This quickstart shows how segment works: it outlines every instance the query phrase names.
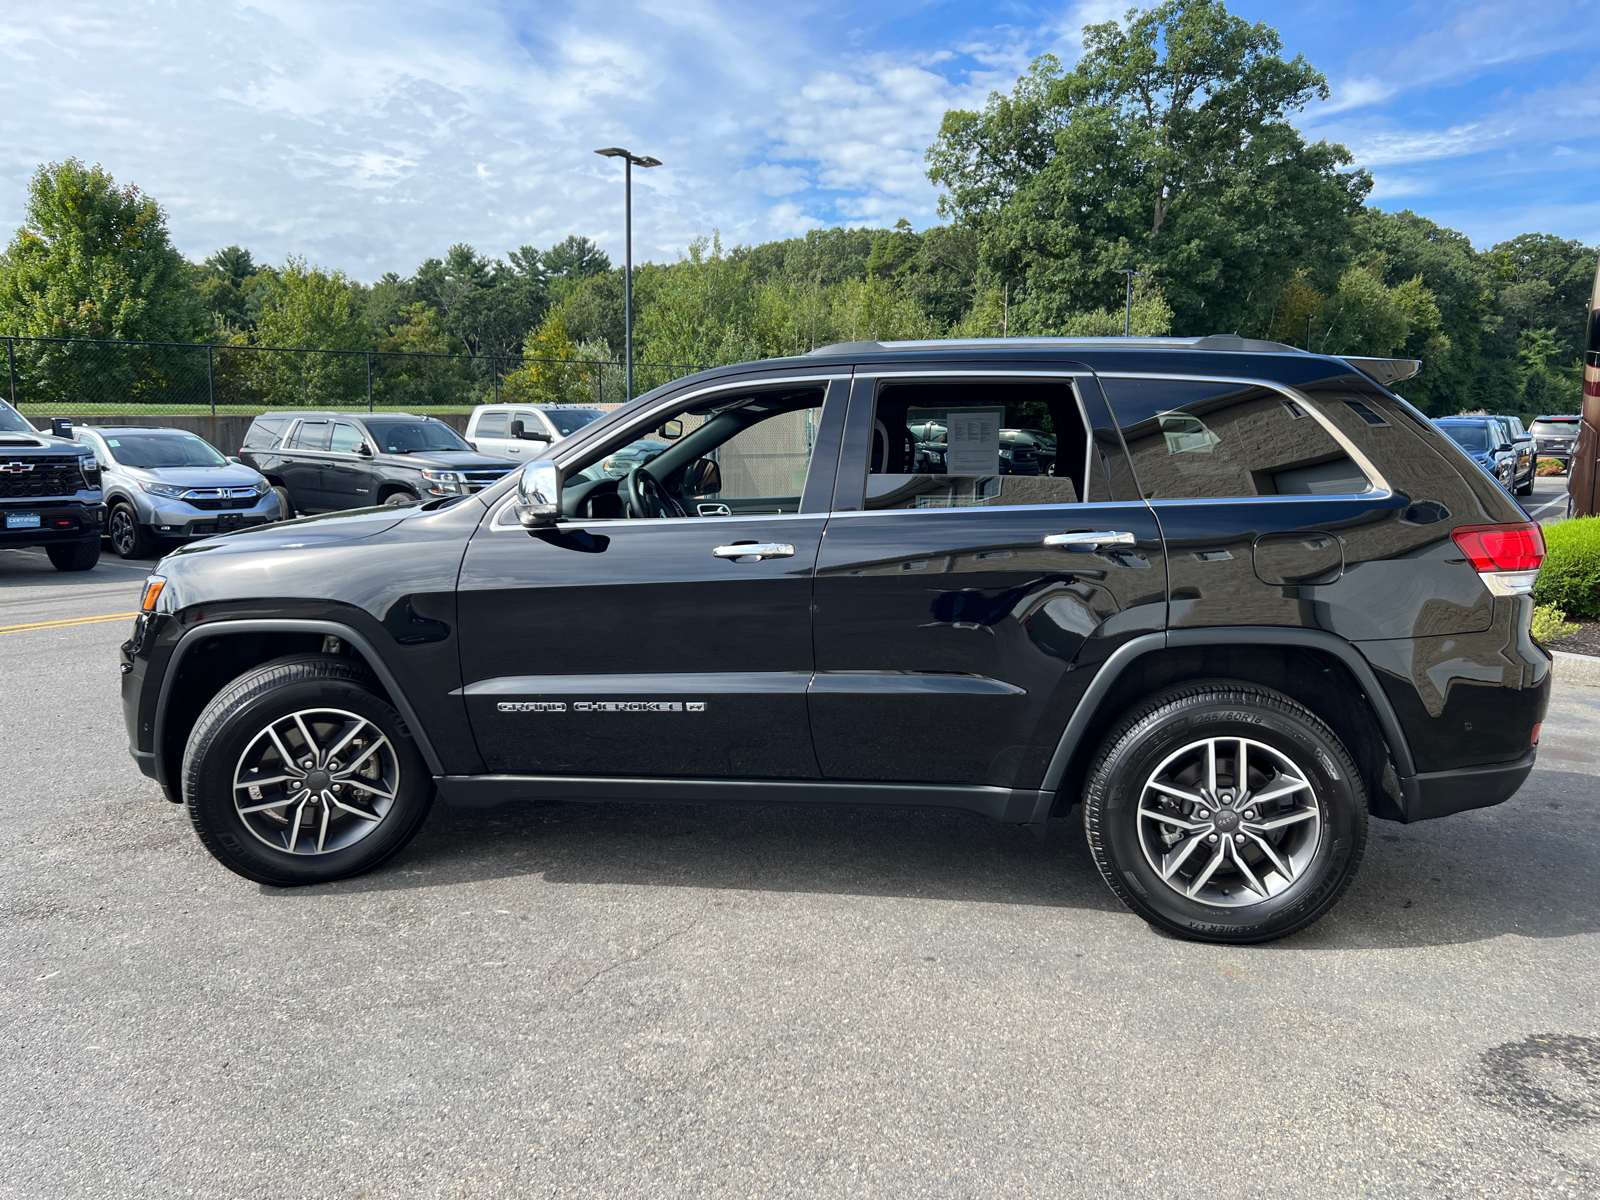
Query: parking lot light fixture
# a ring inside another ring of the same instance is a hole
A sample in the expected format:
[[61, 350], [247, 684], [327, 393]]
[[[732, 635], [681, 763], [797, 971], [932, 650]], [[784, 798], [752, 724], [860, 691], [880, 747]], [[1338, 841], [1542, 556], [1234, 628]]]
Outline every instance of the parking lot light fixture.
[[631, 171], [634, 166], [646, 168], [662, 165], [661, 161], [651, 156], [636, 155], [621, 147], [610, 147], [595, 150], [601, 156], [623, 159], [625, 164], [625, 400], [632, 400], [634, 392], [633, 374], [632, 303], [631, 198]]

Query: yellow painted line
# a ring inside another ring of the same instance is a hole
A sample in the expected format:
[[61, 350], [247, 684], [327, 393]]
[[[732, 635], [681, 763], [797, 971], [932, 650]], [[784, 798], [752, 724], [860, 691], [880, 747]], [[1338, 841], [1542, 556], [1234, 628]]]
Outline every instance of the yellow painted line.
[[76, 618], [0, 627], [0, 634], [25, 631], [67, 627], [130, 619], [139, 616], [136, 612], [101, 616]]

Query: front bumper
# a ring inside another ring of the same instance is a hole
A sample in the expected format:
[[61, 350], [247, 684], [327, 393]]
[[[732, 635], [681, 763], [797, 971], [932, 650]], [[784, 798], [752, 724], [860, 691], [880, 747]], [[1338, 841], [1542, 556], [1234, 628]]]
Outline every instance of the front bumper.
[[158, 537], [176, 539], [194, 539], [272, 523], [284, 519], [277, 496], [271, 491], [247, 509], [200, 509], [182, 501], [165, 501], [140, 513], [140, 520]]
[[[97, 534], [104, 527], [105, 509], [103, 503], [87, 504], [49, 500], [33, 503], [23, 500], [11, 500], [0, 506], [0, 546], [24, 547], [76, 541]], [[37, 527], [7, 528], [7, 515], [37, 514], [39, 521]]]

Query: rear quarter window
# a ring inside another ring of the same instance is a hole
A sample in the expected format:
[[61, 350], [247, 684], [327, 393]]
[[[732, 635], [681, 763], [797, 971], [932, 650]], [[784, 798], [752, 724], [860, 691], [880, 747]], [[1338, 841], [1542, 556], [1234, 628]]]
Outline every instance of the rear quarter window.
[[267, 449], [277, 445], [284, 428], [289, 422], [290, 418], [274, 418], [258, 417], [253, 421], [242, 442], [241, 449]]
[[1175, 378], [1101, 378], [1119, 422], [1145, 499], [1166, 500], [1362, 493], [1373, 485], [1347, 451], [1305, 407], [1274, 390], [1256, 385]]
[[[1510, 498], [1442, 432], [1408, 404], [1366, 381], [1345, 377], [1299, 388], [1318, 402], [1335, 426], [1372, 461], [1390, 488], [1414, 501], [1409, 511], [1424, 524], [1448, 520], [1453, 523], [1493, 522], [1520, 519], [1520, 512]], [[1381, 426], [1371, 425], [1350, 408], [1351, 399], [1384, 419]]]

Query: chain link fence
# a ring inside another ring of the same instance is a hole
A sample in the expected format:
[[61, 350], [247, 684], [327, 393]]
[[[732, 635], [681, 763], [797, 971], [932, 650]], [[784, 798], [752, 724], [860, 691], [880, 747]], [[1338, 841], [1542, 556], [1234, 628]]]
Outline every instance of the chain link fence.
[[[8, 400], [29, 417], [248, 416], [271, 409], [385, 410], [437, 414], [463, 413], [485, 403], [587, 403], [613, 405], [626, 400], [624, 365], [618, 360], [536, 359], [514, 356], [171, 343], [53, 338], [5, 337]], [[692, 364], [635, 363], [635, 393], [641, 393], [703, 368]]]

